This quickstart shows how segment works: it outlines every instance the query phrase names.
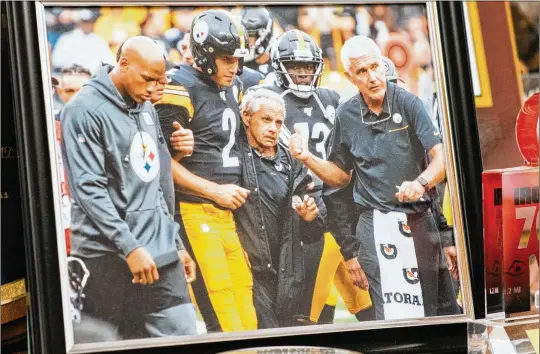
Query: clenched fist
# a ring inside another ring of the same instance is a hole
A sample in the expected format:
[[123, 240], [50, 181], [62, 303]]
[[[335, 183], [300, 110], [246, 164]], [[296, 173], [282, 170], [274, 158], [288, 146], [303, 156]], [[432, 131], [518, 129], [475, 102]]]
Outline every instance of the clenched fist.
[[173, 128], [176, 130], [172, 134], [170, 139], [171, 145], [178, 153], [181, 157], [185, 157], [189, 156], [193, 153], [194, 145], [194, 141], [193, 132], [188, 129], [184, 129], [181, 124], [175, 121], [173, 124]]
[[395, 186], [398, 187], [398, 192], [394, 194], [400, 202], [414, 202], [420, 200], [426, 191], [426, 190], [419, 182], [415, 180], [416, 181], [406, 181], [401, 184], [401, 186]]
[[250, 192], [249, 190], [238, 186], [233, 184], [228, 184], [224, 185], [218, 185], [217, 189], [213, 195], [213, 200], [218, 204], [223, 207], [233, 210], [241, 207], [245, 202]]
[[301, 161], [305, 161], [309, 158], [310, 154], [307, 139], [306, 141], [302, 138], [300, 130], [298, 127], [295, 127], [295, 132], [289, 139], [289, 149], [293, 157]]

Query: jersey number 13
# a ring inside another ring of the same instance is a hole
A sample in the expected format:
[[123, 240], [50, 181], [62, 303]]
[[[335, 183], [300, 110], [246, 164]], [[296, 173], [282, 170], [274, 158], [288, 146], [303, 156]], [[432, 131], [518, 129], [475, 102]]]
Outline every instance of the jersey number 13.
[[314, 123], [310, 138], [309, 129], [309, 124], [305, 122], [303, 123], [298, 123], [294, 124], [294, 128], [299, 130], [302, 137], [303, 141], [309, 141], [309, 139], [321, 139], [320, 142], [316, 143], [315, 146], [316, 151], [320, 154], [320, 156], [324, 161], [327, 158], [326, 153], [325, 144], [330, 132], [330, 130], [326, 124], [320, 122]]

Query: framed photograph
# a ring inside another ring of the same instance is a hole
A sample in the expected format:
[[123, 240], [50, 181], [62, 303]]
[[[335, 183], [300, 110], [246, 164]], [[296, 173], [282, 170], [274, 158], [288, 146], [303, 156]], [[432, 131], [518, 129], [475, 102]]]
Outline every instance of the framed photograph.
[[447, 349], [466, 345], [466, 321], [485, 316], [481, 213], [481, 163], [462, 5], [450, 3], [293, 4], [221, 3], [39, 3], [8, 4], [7, 15], [14, 94], [21, 173], [27, 255], [31, 346], [45, 353], [86, 353], [135, 349], [164, 353], [182, 351], [207, 353], [274, 344], [279, 336], [280, 345], [311, 345], [346, 349], [400, 351], [407, 345], [435, 348], [443, 337]]

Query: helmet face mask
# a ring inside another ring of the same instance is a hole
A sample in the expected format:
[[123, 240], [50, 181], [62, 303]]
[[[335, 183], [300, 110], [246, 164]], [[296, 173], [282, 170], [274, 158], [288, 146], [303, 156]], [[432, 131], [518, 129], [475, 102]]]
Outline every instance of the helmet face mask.
[[[321, 76], [324, 66], [321, 50], [311, 38], [306, 33], [296, 30], [291, 30], [282, 34], [272, 52], [272, 65], [276, 73], [278, 85], [289, 90], [299, 97], [306, 98], [310, 96], [320, 84]], [[291, 70], [290, 68], [296, 66], [297, 69], [308, 66], [310, 63], [313, 67], [313, 73], [307, 73], [306, 70]], [[307, 76], [311, 80], [306, 80]]]
[[246, 62], [250, 62], [255, 60], [270, 50], [270, 44], [273, 34], [273, 21], [268, 10], [262, 7], [258, 7], [254, 8], [244, 8], [240, 15], [242, 23], [246, 29], [250, 38], [254, 39], [253, 45], [250, 45], [250, 53], [245, 59]]
[[209, 10], [200, 14], [193, 20], [190, 35], [190, 49], [196, 66], [210, 76], [214, 75], [219, 71], [216, 62], [216, 58], [226, 55], [237, 57], [239, 58], [238, 71], [237, 75], [241, 74], [243, 69], [244, 57], [249, 54], [249, 41], [245, 27], [229, 13], [222, 10]]
[[[280, 69], [275, 71], [280, 75], [284, 75], [285, 79], [282, 85], [291, 90], [300, 97], [308, 97], [318, 86], [320, 81], [322, 68], [323, 66], [322, 61], [312, 61], [306, 58], [306, 60], [283, 60], [280, 64]], [[310, 73], [306, 68], [310, 66], [313, 68]], [[299, 69], [303, 67], [305, 69]]]

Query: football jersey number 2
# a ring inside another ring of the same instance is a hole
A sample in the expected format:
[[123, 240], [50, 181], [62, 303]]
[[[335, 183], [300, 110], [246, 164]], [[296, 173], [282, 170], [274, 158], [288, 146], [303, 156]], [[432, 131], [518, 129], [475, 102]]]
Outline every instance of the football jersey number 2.
[[223, 149], [222, 153], [223, 163], [223, 167], [239, 167], [239, 161], [238, 157], [231, 157], [230, 152], [235, 143], [235, 139], [236, 125], [237, 122], [235, 114], [231, 108], [226, 108], [223, 113], [222, 120], [222, 127], [223, 131], [229, 131], [230, 129], [229, 141]]
[[[322, 133], [322, 138], [320, 142], [315, 144], [316, 151], [320, 153], [322, 159], [326, 161], [326, 153], [325, 144], [330, 132], [330, 130], [326, 124], [318, 122], [313, 125], [313, 129], [311, 133], [311, 139], [319, 139]], [[310, 136], [309, 135], [309, 126], [307, 122], [302, 123], [296, 123], [293, 128], [299, 128], [303, 141], [309, 141]]]

